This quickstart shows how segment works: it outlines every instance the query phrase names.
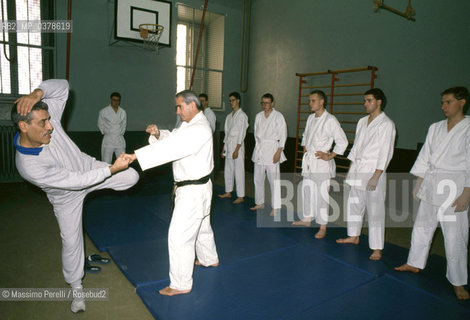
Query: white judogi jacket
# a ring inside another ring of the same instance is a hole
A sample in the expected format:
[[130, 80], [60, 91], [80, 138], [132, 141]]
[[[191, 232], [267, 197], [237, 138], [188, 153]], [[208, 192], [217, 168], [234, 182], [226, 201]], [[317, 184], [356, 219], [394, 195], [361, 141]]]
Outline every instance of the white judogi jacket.
[[160, 137], [158, 140], [153, 136], [148, 137], [150, 145], [135, 151], [140, 165], [143, 170], [158, 166], [173, 161], [173, 173], [175, 181], [192, 180], [197, 180], [209, 174], [213, 168], [213, 153], [212, 132], [208, 121], [201, 111], [189, 122], [182, 122], [181, 126], [172, 131], [164, 130], [160, 130]]
[[212, 132], [215, 132], [216, 126], [216, 116], [215, 114], [210, 107], [207, 107], [203, 112], [209, 122]]
[[440, 206], [445, 203], [447, 206], [451, 205], [462, 192], [464, 187], [470, 187], [470, 118], [466, 116], [448, 132], [446, 119], [431, 125], [428, 131], [425, 142], [414, 165], [410, 171], [414, 175], [423, 178], [423, 181], [418, 192], [417, 196], [422, 200], [436, 206]]
[[[368, 181], [377, 169], [385, 172], [380, 175], [378, 188], [382, 185], [385, 192], [385, 183], [386, 179], [385, 171], [393, 155], [396, 132], [394, 122], [383, 112], [368, 125], [367, 124], [369, 116], [365, 116], [358, 121], [355, 140], [354, 144], [347, 158], [352, 161], [346, 181], [350, 185], [365, 191]], [[359, 186], [352, 180], [361, 181]]]
[[68, 204], [81, 195], [84, 189], [101, 182], [111, 175], [109, 165], [103, 163], [101, 168], [92, 169], [92, 165], [97, 163], [95, 159], [80, 151], [76, 145], [68, 136], [63, 129], [60, 122], [69, 93], [69, 86], [67, 80], [48, 80], [41, 83], [39, 87], [44, 93], [42, 100], [49, 106], [50, 121], [54, 129], [50, 143], [39, 148], [21, 148], [17, 140], [16, 165], [21, 176], [45, 191], [52, 205], [63, 204]]
[[126, 130], [126, 126], [127, 118], [125, 110], [119, 107], [117, 112], [114, 111], [112, 107], [109, 105], [99, 112], [98, 122], [98, 126], [102, 134], [104, 135], [102, 143], [102, 147], [125, 148], [126, 146], [124, 135]]
[[[254, 134], [256, 142], [252, 157], [252, 161], [255, 163], [265, 165], [273, 165], [273, 157], [276, 151], [280, 148], [284, 148], [287, 136], [287, 128], [285, 120], [282, 114], [274, 109], [273, 109], [267, 119], [262, 111], [256, 115], [255, 121]], [[286, 161], [285, 153], [282, 151], [279, 163]]]
[[328, 178], [334, 178], [336, 169], [334, 158], [327, 162], [315, 156], [315, 152], [320, 151], [327, 153], [331, 148], [334, 140], [335, 144], [333, 151], [338, 155], [342, 155], [348, 146], [348, 140], [336, 117], [329, 113], [325, 110], [320, 117], [315, 117], [315, 114], [312, 114], [308, 117], [305, 130], [303, 134], [301, 145], [305, 147], [306, 151], [304, 154], [302, 161], [302, 176], [313, 179], [315, 178], [315, 174], [321, 174], [322, 177], [328, 174]]
[[248, 118], [241, 108], [234, 113], [236, 114], [229, 113], [226, 118], [224, 130], [225, 130], [224, 144], [225, 146], [225, 157], [232, 160], [232, 155], [237, 145], [240, 144], [242, 149], [244, 146], [244, 141], [246, 134], [247, 129], [249, 125], [248, 122]]

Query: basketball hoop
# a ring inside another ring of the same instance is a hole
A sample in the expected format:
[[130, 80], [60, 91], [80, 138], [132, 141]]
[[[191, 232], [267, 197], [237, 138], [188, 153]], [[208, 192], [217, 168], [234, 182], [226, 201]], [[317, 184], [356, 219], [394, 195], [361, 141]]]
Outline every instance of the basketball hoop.
[[145, 23], [139, 25], [140, 35], [143, 41], [143, 48], [148, 50], [155, 51], [156, 50], [158, 54], [159, 40], [163, 32], [164, 28], [163, 26], [157, 24], [153, 24]]

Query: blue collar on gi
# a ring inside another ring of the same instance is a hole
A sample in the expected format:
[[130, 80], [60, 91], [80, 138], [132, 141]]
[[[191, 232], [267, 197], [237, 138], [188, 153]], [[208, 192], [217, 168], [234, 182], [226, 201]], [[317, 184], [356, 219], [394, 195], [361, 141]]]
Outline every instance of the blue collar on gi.
[[29, 148], [20, 146], [17, 142], [18, 140], [19, 142], [19, 136], [20, 132], [18, 131], [15, 135], [13, 139], [14, 146], [16, 147], [17, 151], [23, 154], [28, 155], [39, 155], [43, 148], [44, 147], [33, 148]]

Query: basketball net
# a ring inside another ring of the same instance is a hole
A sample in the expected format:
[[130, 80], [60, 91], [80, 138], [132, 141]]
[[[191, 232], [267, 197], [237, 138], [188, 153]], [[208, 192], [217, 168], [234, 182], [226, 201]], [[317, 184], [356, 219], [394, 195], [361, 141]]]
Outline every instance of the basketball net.
[[159, 40], [163, 32], [164, 28], [163, 26], [156, 24], [140, 24], [139, 26], [140, 34], [141, 39], [142, 37], [143, 43], [143, 48], [147, 50], [154, 51], [158, 54], [159, 44]]

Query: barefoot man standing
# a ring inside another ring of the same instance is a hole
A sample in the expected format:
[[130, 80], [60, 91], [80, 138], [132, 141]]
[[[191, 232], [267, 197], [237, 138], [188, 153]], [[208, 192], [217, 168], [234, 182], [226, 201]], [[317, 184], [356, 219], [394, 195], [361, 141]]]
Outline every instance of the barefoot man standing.
[[347, 227], [348, 237], [344, 239], [338, 239], [336, 243], [343, 243], [358, 244], [365, 210], [367, 208], [369, 223], [369, 246], [373, 251], [370, 260], [380, 260], [382, 256], [382, 251], [384, 244], [385, 216], [386, 170], [393, 155], [396, 132], [394, 122], [382, 111], [386, 104], [386, 97], [381, 89], [373, 88], [364, 93], [364, 104], [366, 111], [369, 115], [360, 119], [357, 125], [355, 142], [348, 156], [351, 163], [346, 182], [351, 188], [347, 203]]
[[434, 233], [438, 223], [440, 223], [444, 237], [447, 266], [447, 278], [453, 286], [457, 298], [463, 300], [469, 299], [470, 295], [464, 287], [467, 283], [468, 221], [468, 210], [470, 195], [470, 118], [465, 115], [464, 108], [469, 96], [468, 90], [464, 87], [452, 87], [441, 93], [442, 110], [447, 119], [433, 124], [430, 126], [425, 142], [413, 167], [411, 173], [419, 178], [413, 192], [414, 197], [421, 200], [412, 233], [411, 246], [407, 263], [394, 270], [418, 273], [420, 269], [424, 269]]

